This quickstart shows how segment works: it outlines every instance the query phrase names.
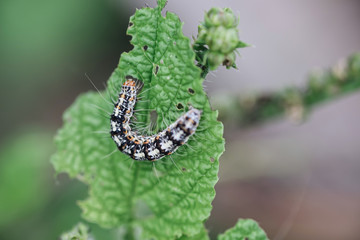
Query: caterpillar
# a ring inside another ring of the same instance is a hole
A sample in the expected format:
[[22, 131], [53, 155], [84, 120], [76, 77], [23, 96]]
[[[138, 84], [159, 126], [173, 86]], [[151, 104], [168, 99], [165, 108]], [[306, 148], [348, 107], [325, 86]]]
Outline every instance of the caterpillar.
[[144, 84], [139, 80], [129, 75], [125, 77], [126, 80], [122, 86], [117, 102], [114, 105], [114, 109], [110, 119], [111, 130], [110, 131], [111, 137], [116, 144], [118, 149], [135, 160], [142, 161], [146, 160], [155, 161], [173, 153], [181, 146], [187, 142], [190, 136], [194, 134], [199, 124], [201, 114], [200, 110], [193, 108], [181, 116], [173, 123], [165, 129], [157, 134], [150, 136], [141, 135], [136, 131], [132, 130], [130, 126], [130, 120], [133, 115], [134, 109], [137, 99], [137, 95], [141, 90]]

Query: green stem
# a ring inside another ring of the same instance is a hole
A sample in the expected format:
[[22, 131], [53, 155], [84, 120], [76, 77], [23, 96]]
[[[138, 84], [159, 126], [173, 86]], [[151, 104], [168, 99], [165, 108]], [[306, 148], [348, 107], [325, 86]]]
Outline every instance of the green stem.
[[135, 239], [133, 225], [132, 227], [132, 223], [131, 223], [127, 225], [126, 234], [125, 233], [124, 239], [133, 240]]
[[202, 44], [200, 44], [195, 41], [195, 42], [192, 47], [195, 53], [195, 59], [197, 63], [197, 65], [201, 70], [201, 76], [204, 80], [205, 79], [210, 70], [209, 69], [209, 64], [207, 60], [205, 60], [206, 51], [207, 53], [208, 49]]
[[219, 109], [220, 114], [219, 116], [220, 120], [234, 122], [238, 125], [243, 126], [250, 125], [262, 122], [284, 115], [286, 115], [297, 121], [302, 120], [311, 109], [318, 104], [338, 98], [338, 97], [360, 89], [360, 53], [353, 55], [346, 60], [342, 62], [325, 72], [311, 75], [307, 84], [304, 88], [300, 89], [295, 87], [288, 88], [278, 92], [255, 94], [251, 96], [240, 98], [236, 96], [230, 96], [218, 101], [215, 101], [214, 106]]

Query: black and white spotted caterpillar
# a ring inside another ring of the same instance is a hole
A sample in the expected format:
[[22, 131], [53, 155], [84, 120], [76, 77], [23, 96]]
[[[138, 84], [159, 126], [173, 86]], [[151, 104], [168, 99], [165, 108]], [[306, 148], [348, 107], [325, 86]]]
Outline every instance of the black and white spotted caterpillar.
[[193, 108], [184, 114], [164, 130], [157, 134], [150, 136], [144, 136], [131, 129], [130, 124], [130, 120], [132, 116], [138, 93], [141, 89], [143, 85], [141, 81], [131, 76], [126, 76], [126, 80], [121, 89], [118, 100], [115, 104], [114, 110], [110, 118], [111, 128], [110, 134], [120, 151], [128, 155], [135, 160], [143, 161], [144, 160], [155, 161], [167, 155], [174, 153], [179, 147], [187, 142], [190, 136], [194, 134], [199, 124], [201, 114], [200, 110]]

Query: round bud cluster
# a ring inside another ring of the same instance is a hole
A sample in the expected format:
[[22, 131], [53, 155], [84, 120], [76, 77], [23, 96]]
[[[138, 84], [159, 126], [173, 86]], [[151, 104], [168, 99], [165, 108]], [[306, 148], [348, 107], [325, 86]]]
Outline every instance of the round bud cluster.
[[208, 50], [204, 56], [203, 62], [209, 61], [208, 62], [210, 70], [216, 69], [220, 64], [224, 65], [228, 68], [235, 67], [235, 62], [236, 56], [235, 52], [237, 48], [249, 46], [239, 40], [237, 27], [238, 23], [238, 20], [231, 9], [227, 8], [212, 8], [205, 16], [205, 21], [199, 26], [198, 31], [198, 39], [196, 40], [196, 44], [208, 45]]

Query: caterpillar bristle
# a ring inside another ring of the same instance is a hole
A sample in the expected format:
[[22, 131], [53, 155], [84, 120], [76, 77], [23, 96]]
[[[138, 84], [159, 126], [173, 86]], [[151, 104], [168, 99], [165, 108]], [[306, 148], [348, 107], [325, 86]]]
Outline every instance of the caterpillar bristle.
[[[131, 129], [134, 124], [130, 120], [134, 113], [141, 115], [137, 112], [142, 110], [133, 111], [140, 91], [144, 86], [143, 82], [128, 74], [125, 78], [126, 80], [122, 86], [118, 100], [115, 104], [113, 112], [111, 115], [110, 123], [111, 127], [111, 136], [120, 151], [128, 155], [135, 160], [141, 161], [148, 160], [154, 162], [177, 151], [180, 146], [185, 144], [188, 140], [195, 132], [199, 124], [201, 115], [201, 111], [190, 106], [189, 111], [188, 111], [183, 114], [174, 122], [166, 127], [165, 130], [153, 135], [143, 135], [139, 134], [139, 127], [137, 131]], [[152, 122], [142, 129], [143, 132], [153, 132], [156, 126], [156, 122]], [[163, 123], [165, 123], [165, 119], [163, 115]], [[143, 93], [150, 89], [146, 89]], [[150, 111], [148, 108], [146, 111]]]

